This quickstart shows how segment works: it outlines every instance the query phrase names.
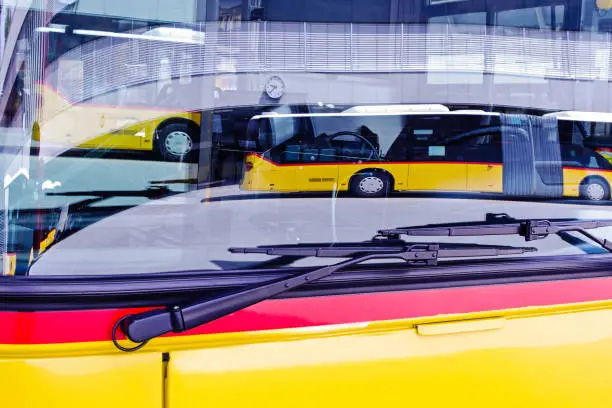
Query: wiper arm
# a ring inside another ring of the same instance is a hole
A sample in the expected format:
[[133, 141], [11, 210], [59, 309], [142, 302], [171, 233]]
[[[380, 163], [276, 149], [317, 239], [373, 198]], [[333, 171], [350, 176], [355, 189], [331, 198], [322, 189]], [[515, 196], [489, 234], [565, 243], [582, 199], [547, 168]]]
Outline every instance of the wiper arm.
[[[409, 244], [402, 241], [388, 242], [384, 239], [363, 243], [345, 244], [337, 246], [297, 245], [244, 248], [229, 248], [232, 253], [258, 253], [285, 256], [338, 257], [351, 257], [351, 259], [284, 278], [269, 281], [246, 289], [212, 298], [194, 302], [184, 306], [177, 305], [124, 317], [116, 323], [113, 329], [113, 343], [122, 351], [131, 351], [139, 349], [151, 339], [172, 332], [184, 332], [308, 283], [319, 280], [341, 270], [370, 260], [399, 259], [410, 265], [436, 265], [440, 258], [476, 257], [518, 254], [535, 251], [535, 248], [475, 245], [451, 245], [447, 249], [438, 244]], [[115, 336], [118, 328], [133, 342], [140, 344], [133, 348], [126, 348], [118, 344]]]
[[450, 224], [443, 224], [396, 228], [379, 230], [380, 237], [397, 238], [402, 235], [413, 236], [473, 236], [516, 235], [524, 237], [528, 241], [543, 239], [552, 234], [558, 234], [566, 232], [577, 232], [587, 237], [612, 253], [612, 242], [598, 237], [586, 230], [612, 226], [612, 220], [558, 220], [532, 219], [518, 220], [506, 216], [498, 219], [513, 222], [500, 223], [496, 222], [496, 218], [490, 218], [491, 214], [488, 214], [488, 221], [480, 223]]

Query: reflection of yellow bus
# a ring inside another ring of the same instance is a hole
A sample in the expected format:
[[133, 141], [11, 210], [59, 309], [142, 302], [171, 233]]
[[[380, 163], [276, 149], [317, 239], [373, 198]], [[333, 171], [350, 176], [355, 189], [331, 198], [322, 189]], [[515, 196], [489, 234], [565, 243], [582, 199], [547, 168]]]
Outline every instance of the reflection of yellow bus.
[[[247, 155], [242, 186], [244, 190], [297, 192], [314, 191], [349, 191], [355, 195], [365, 197], [383, 196], [392, 191], [463, 191], [533, 195], [539, 191], [552, 196], [582, 197], [594, 201], [609, 199], [612, 180], [612, 165], [592, 149], [578, 144], [559, 143], [557, 120], [517, 115], [502, 115], [480, 111], [372, 112], [354, 111], [340, 113], [260, 115], [252, 118], [246, 138], [257, 141], [257, 151]], [[539, 136], [532, 135], [534, 120], [539, 121]], [[526, 124], [507, 122], [511, 120], [532, 121]]]
[[546, 114], [543, 116], [554, 116], [563, 122], [565, 126], [565, 130], [559, 134], [565, 135], [564, 143], [580, 143], [595, 150], [610, 162], [612, 163], [612, 114], [605, 112], [564, 111], [563, 111]]
[[169, 108], [138, 106], [99, 105], [86, 102], [77, 104], [73, 104], [57, 92], [42, 83], [39, 87], [42, 103], [36, 124], [41, 146], [52, 146], [67, 149], [79, 148], [87, 149], [91, 148], [145, 151], [154, 151], [163, 159], [173, 161], [182, 161], [194, 159], [200, 134], [199, 126], [201, 116], [199, 112], [187, 112]]

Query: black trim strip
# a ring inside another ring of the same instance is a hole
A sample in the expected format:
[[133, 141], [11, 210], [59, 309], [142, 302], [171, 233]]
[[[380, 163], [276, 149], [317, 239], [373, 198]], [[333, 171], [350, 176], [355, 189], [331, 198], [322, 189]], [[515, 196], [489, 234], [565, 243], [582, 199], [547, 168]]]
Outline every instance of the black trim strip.
[[[233, 290], [306, 271], [314, 267], [255, 270], [225, 271], [192, 271], [139, 275], [103, 276], [7, 277], [0, 278], [0, 310], [22, 311], [146, 307], [184, 303], [228, 290]], [[433, 267], [405, 267], [401, 264], [363, 265], [312, 283], [277, 297], [282, 298], [348, 294], [400, 290], [412, 290], [574, 279], [612, 276], [612, 254], [595, 254], [577, 256], [541, 257], [449, 262]]]

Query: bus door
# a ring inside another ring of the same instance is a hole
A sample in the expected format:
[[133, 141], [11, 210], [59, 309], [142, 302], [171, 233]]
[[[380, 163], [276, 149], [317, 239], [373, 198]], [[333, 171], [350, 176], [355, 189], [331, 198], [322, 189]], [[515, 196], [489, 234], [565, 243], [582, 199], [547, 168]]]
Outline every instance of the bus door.
[[[291, 144], [286, 146], [285, 153], [285, 160], [287, 164], [293, 164], [294, 176], [299, 191], [330, 191], [334, 189], [338, 179], [338, 173], [337, 152], [333, 149], [322, 146], [318, 146], [315, 144], [308, 143], [306, 144]], [[285, 174], [289, 169], [284, 167], [281, 171]]]
[[409, 123], [403, 132], [408, 133], [406, 140], [408, 144], [406, 150], [408, 165], [408, 190], [431, 190], [454, 191], [465, 191], [467, 186], [467, 164], [457, 156], [455, 151], [447, 146], [442, 136], [440, 118], [434, 116]]
[[468, 138], [463, 148], [463, 157], [467, 164], [467, 190], [477, 192], [492, 192], [501, 193], [503, 190], [503, 173], [502, 160], [501, 133], [497, 132], [492, 132]]

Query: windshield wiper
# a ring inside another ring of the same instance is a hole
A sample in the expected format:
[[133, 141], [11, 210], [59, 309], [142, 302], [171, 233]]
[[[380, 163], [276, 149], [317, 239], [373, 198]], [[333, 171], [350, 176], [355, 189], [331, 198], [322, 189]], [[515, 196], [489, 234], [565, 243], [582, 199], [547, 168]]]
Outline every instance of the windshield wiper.
[[485, 236], [516, 235], [524, 237], [527, 242], [546, 238], [552, 234], [560, 234], [568, 232], [577, 232], [587, 237], [608, 251], [612, 253], [612, 242], [598, 237], [586, 230], [612, 226], [612, 220], [591, 220], [569, 219], [558, 220], [536, 219], [517, 219], [510, 217], [506, 214], [487, 214], [487, 220], [483, 222], [453, 223], [445, 224], [434, 224], [411, 227], [405, 227], [379, 230], [379, 236], [390, 238], [397, 238], [402, 235], [413, 236]]
[[[594, 241], [602, 248], [604, 253], [612, 251], [612, 242], [596, 237], [584, 230], [612, 226], [612, 220], [582, 220], [574, 218], [552, 219], [516, 219], [505, 213], [487, 213], [484, 221], [478, 221], [422, 225], [424, 226], [402, 227], [380, 230], [378, 235], [364, 243], [371, 245], [379, 238], [384, 238], [384, 241], [380, 240], [380, 245], [393, 245], [393, 240], [399, 241], [400, 235], [415, 236], [471, 236], [514, 235], [523, 236], [527, 242], [545, 238], [554, 233], [570, 245], [580, 248], [589, 253], [583, 246], [586, 242], [568, 233], [573, 231], [581, 233]], [[299, 245], [275, 246], [273, 251], [267, 250], [267, 246], [261, 246], [248, 252], [253, 253], [258, 253], [278, 256], [276, 258], [262, 262], [233, 268], [247, 270], [258, 268], [286, 266], [305, 257], [314, 256], [308, 248], [318, 246], [326, 248], [331, 245], [319, 244], [303, 244]], [[352, 244], [333, 244], [336, 255], [340, 253], [338, 248]], [[459, 242], [452, 245], [461, 245]], [[227, 265], [232, 265], [231, 260]]]
[[[540, 240], [554, 234], [560, 235], [567, 232], [579, 232], [612, 253], [612, 242], [597, 237], [586, 230], [612, 226], [612, 220], [591, 220], [569, 219], [554, 220], [538, 219], [514, 219], [505, 214], [487, 214], [487, 220], [483, 222], [440, 224], [397, 228], [380, 230], [378, 235], [368, 241], [352, 243], [278, 245], [228, 249], [233, 253], [276, 255], [281, 260], [278, 264], [308, 257], [351, 258], [344, 261], [260, 284], [234, 292], [193, 302], [187, 305], [177, 305], [124, 317], [117, 322], [113, 330], [113, 341], [118, 348], [125, 351], [137, 350], [153, 338], [171, 332], [184, 332], [298, 287], [324, 278], [349, 267], [371, 260], [400, 259], [410, 266], [423, 265], [437, 265], [440, 258], [465, 258], [520, 254], [536, 251], [537, 248], [454, 243], [409, 243], [399, 239], [400, 235], [417, 236], [474, 236], [515, 235], [524, 237], [526, 241]], [[118, 327], [132, 341], [139, 344], [132, 348], [125, 348], [117, 343], [116, 334]]]
[[[123, 317], [114, 326], [112, 335], [115, 346], [124, 351], [134, 351], [145, 345], [151, 339], [172, 332], [184, 332], [303, 285], [319, 280], [339, 271], [370, 260], [399, 259], [410, 265], [437, 265], [439, 259], [492, 256], [519, 254], [536, 251], [536, 248], [467, 244], [440, 244], [436, 243], [416, 244], [383, 238], [359, 243], [316, 245], [289, 245], [246, 248], [229, 248], [231, 253], [255, 253], [294, 257], [331, 257], [338, 258], [349, 257], [350, 259], [291, 276], [273, 280], [231, 293], [194, 302], [183, 306], [177, 305]], [[118, 327], [132, 342], [141, 343], [132, 348], [123, 347], [115, 340]]]
[[233, 253], [254, 254], [259, 254], [300, 259], [308, 257], [329, 258], [336, 258], [359, 257], [367, 255], [380, 255], [380, 258], [393, 258], [393, 255], [408, 252], [412, 255], [403, 255], [401, 258], [413, 265], [420, 263], [428, 265], [436, 265], [439, 258], [479, 257], [519, 254], [535, 251], [535, 248], [527, 247], [514, 247], [510, 246], [450, 243], [409, 243], [402, 240], [390, 238], [375, 238], [369, 241], [353, 243], [315, 244], [297, 244], [262, 246], [243, 248], [230, 248], [229, 251]]

